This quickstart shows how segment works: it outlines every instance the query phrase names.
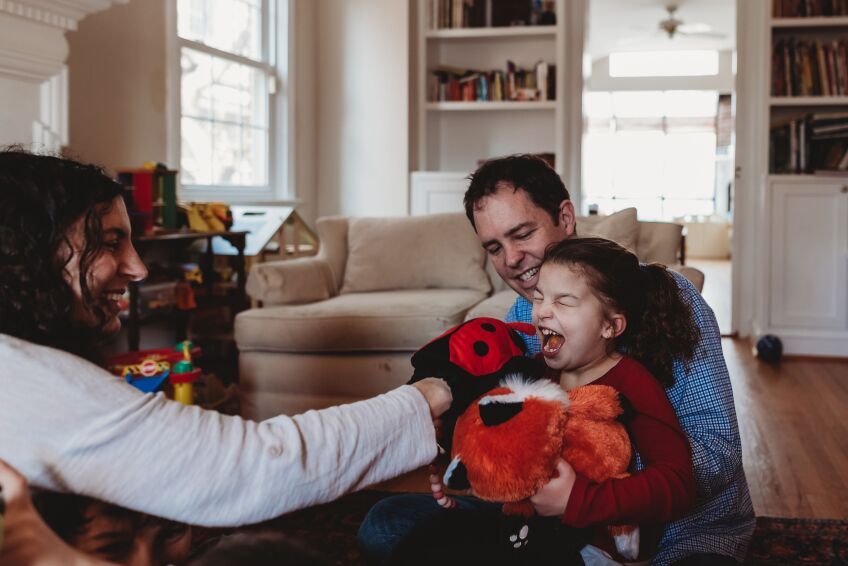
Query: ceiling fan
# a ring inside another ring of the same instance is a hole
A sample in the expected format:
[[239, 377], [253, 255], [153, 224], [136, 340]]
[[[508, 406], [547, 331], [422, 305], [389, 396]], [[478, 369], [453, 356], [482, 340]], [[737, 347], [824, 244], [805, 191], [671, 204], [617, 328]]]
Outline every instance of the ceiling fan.
[[669, 17], [659, 22], [659, 29], [667, 34], [669, 39], [673, 39], [675, 35], [704, 37], [724, 38], [725, 34], [713, 32], [711, 27], [705, 23], [697, 23], [687, 24], [674, 16], [679, 7], [675, 5], [669, 5], [665, 7]]

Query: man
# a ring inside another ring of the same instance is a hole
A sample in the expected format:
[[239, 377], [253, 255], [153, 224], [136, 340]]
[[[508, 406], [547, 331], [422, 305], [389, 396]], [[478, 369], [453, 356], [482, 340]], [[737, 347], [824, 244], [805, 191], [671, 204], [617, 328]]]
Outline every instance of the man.
[[[741, 460], [741, 448], [730, 382], [723, 356], [715, 317], [700, 295], [684, 277], [676, 273], [681, 295], [690, 306], [702, 334], [692, 361], [685, 365], [676, 360], [674, 367], [675, 385], [667, 390], [668, 397], [690, 442], [698, 491], [698, 502], [690, 515], [666, 526], [654, 563], [685, 566], [734, 564], [743, 560], [755, 525], [752, 506]], [[531, 302], [544, 252], [550, 244], [577, 235], [574, 206], [558, 174], [541, 159], [527, 155], [516, 155], [486, 162], [474, 173], [464, 199], [466, 213], [498, 274], [519, 296], [507, 314], [506, 320], [531, 322]], [[365, 551], [379, 561], [389, 559], [391, 548], [403, 539], [411, 517], [419, 521], [435, 513], [412, 495], [386, 499], [370, 512], [360, 531], [360, 543]], [[531, 354], [539, 351], [538, 340], [534, 337], [527, 339]], [[474, 499], [463, 499], [459, 506], [474, 507]]]

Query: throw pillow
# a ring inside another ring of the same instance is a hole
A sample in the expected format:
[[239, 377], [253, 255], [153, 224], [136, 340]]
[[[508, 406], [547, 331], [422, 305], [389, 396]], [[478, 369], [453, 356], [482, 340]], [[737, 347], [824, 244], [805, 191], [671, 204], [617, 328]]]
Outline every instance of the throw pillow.
[[492, 288], [484, 267], [485, 254], [473, 229], [463, 213], [392, 218], [354, 218], [350, 220], [348, 232], [348, 255], [341, 293], [363, 292], [397, 289], [447, 288], [468, 288], [488, 293]]
[[593, 216], [577, 217], [576, 222], [577, 235], [581, 237], [600, 237], [614, 241], [635, 254], [639, 235], [639, 225], [637, 219], [637, 209], [631, 207], [606, 216]]

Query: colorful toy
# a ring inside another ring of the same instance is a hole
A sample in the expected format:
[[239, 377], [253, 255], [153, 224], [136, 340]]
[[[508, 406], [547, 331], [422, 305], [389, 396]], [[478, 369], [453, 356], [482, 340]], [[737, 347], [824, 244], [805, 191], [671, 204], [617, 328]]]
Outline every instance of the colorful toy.
[[[160, 390], [168, 378], [172, 384], [179, 383], [188, 383], [189, 399], [191, 399], [191, 385], [201, 373], [199, 369], [194, 369], [191, 363], [192, 356], [196, 356], [200, 354], [199, 348], [195, 348], [190, 342], [181, 342], [173, 349], [155, 349], [123, 353], [109, 359], [107, 364], [108, 368], [113, 374], [123, 377], [126, 381], [144, 393], [152, 393]], [[188, 360], [190, 367], [184, 365], [177, 368], [177, 363]], [[181, 388], [181, 394], [185, 395], [185, 388]]]
[[[624, 411], [618, 394], [612, 387], [587, 385], [567, 393], [557, 383], [540, 378], [546, 369], [542, 361], [525, 358], [523, 342], [516, 332], [533, 333], [532, 325], [482, 318], [472, 320], [453, 328], [418, 351], [411, 359], [415, 370], [412, 382], [428, 376], [444, 377], [452, 391], [454, 403], [444, 415], [440, 445], [450, 446], [452, 459], [444, 475], [444, 483], [451, 489], [469, 489], [481, 499], [503, 503], [505, 520], [500, 542], [508, 553], [520, 553], [510, 559], [525, 563], [566, 563], [569, 557], [579, 559], [579, 549], [587, 542], [585, 533], [575, 529], [564, 533], [560, 521], [536, 517], [528, 498], [551, 479], [558, 458], [562, 456], [577, 472], [595, 481], [626, 476], [631, 456], [631, 446], [626, 430], [618, 420]], [[430, 475], [434, 498], [445, 508], [455, 507], [452, 498], [446, 494], [438, 473]], [[616, 528], [612, 535], [622, 535], [622, 546], [633, 542], [633, 527]], [[636, 555], [631, 546], [624, 551]]]
[[192, 360], [191, 349], [193, 345], [190, 341], [183, 341], [175, 346], [176, 351], [181, 352], [182, 358], [180, 361], [176, 362], [170, 376], [170, 382], [173, 386], [174, 390], [174, 400], [187, 405], [192, 405], [194, 401], [193, 383], [197, 380], [201, 372], [199, 368], [195, 369]]

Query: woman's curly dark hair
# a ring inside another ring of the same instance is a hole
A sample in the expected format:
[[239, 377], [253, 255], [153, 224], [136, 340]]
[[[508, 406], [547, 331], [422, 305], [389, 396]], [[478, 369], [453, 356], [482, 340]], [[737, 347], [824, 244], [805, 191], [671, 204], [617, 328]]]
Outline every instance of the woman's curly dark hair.
[[[40, 344], [58, 348], [96, 360], [106, 315], [97, 305], [88, 285], [88, 275], [103, 246], [101, 216], [108, 208], [115, 197], [122, 194], [121, 186], [106, 176], [99, 167], [49, 155], [37, 155], [16, 147], [0, 149], [0, 332]], [[79, 283], [84, 303], [101, 323], [92, 329], [73, 320], [74, 293], [64, 274], [70, 257], [62, 258], [62, 250], [71, 249], [67, 232], [73, 223], [83, 218], [84, 242], [79, 261]]]
[[623, 314], [627, 321], [625, 331], [614, 340], [614, 348], [626, 347], [627, 354], [641, 362], [666, 388], [674, 384], [673, 359], [678, 358], [685, 362], [692, 358], [701, 333], [694, 320], [690, 306], [682, 299], [676, 282], [665, 266], [658, 264], [641, 265], [635, 255], [614, 242], [599, 238], [571, 238], [548, 247], [543, 262], [577, 267], [583, 273], [601, 300], [607, 307]]

